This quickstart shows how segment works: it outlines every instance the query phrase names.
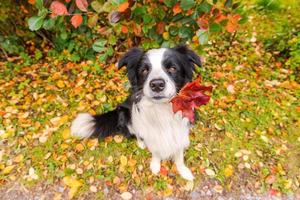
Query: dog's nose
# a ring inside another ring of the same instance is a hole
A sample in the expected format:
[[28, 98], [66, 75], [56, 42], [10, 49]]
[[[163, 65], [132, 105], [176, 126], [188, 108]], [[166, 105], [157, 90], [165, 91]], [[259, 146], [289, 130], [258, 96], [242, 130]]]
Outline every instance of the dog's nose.
[[150, 87], [152, 91], [157, 92], [162, 92], [160, 91], [164, 90], [165, 86], [165, 81], [162, 79], [154, 79], [150, 81]]

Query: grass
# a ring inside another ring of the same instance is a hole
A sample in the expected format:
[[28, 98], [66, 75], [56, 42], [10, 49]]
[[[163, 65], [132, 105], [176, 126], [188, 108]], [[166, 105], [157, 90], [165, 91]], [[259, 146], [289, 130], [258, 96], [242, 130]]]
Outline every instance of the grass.
[[[18, 180], [30, 189], [41, 183], [50, 186], [56, 184], [76, 190], [75, 195], [83, 195], [89, 191], [91, 186], [95, 186], [97, 190], [93, 197], [105, 198], [105, 188], [120, 193], [134, 189], [141, 190], [145, 195], [152, 193], [162, 196], [177, 195], [183, 191], [187, 183], [178, 176], [173, 165], [167, 161], [162, 164], [168, 175], [153, 176], [149, 169], [150, 152], [137, 148], [135, 141], [120, 137], [108, 138], [100, 142], [93, 140], [77, 140], [69, 136], [69, 124], [78, 112], [100, 113], [110, 110], [126, 97], [128, 90], [128, 82], [123, 71], [119, 72], [114, 65], [104, 66], [100, 63], [84, 62], [80, 64], [58, 62], [52, 57], [48, 63], [39, 62], [28, 67], [22, 67], [22, 63], [1, 63], [0, 84], [1, 93], [0, 116], [1, 143], [3, 147], [0, 152], [0, 184], [5, 185]], [[205, 84], [215, 86], [210, 104], [199, 108], [199, 120], [192, 129], [191, 144], [185, 155], [187, 164], [196, 176], [195, 187], [206, 181], [211, 181], [228, 191], [235, 190], [242, 185], [246, 185], [256, 192], [269, 193], [274, 195], [295, 193], [298, 189], [300, 180], [299, 161], [300, 144], [299, 85], [293, 78], [295, 71], [285, 68], [284, 63], [279, 64], [270, 53], [265, 51], [261, 42], [249, 42], [252, 27], [256, 27], [258, 37], [263, 36], [262, 32], [270, 18], [266, 15], [255, 15], [254, 19], [260, 18], [261, 22], [260, 27], [252, 21], [247, 28], [238, 34], [231, 48], [227, 49], [228, 43], [221, 37], [215, 44], [207, 49], [206, 61], [203, 68], [199, 69]], [[72, 177], [80, 186], [69, 184], [64, 177]], [[214, 172], [208, 174], [208, 169]], [[29, 171], [34, 168], [34, 173]], [[277, 16], [281, 16], [280, 11]]]

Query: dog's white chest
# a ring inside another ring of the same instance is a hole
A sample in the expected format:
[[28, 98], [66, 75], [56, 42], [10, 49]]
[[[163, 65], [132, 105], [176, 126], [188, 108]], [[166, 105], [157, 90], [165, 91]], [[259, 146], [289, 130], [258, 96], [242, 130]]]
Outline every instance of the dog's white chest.
[[173, 155], [177, 152], [186, 148], [189, 144], [189, 125], [187, 120], [178, 115], [175, 115], [172, 110], [171, 103], [154, 103], [144, 98], [137, 104], [134, 104], [132, 110], [132, 126], [134, 133], [139, 137], [143, 139], [145, 144], [152, 153], [158, 156], [162, 159], [166, 159]]

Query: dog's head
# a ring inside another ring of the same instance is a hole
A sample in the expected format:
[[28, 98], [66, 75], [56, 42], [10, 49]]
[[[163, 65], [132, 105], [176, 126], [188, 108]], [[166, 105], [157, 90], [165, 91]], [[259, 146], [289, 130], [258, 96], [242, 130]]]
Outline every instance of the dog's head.
[[118, 64], [119, 68], [126, 66], [127, 70], [127, 75], [131, 84], [133, 92], [137, 92], [142, 91], [142, 94], [154, 102], [168, 102], [187, 82], [191, 81], [194, 69], [194, 65], [201, 66], [201, 62], [199, 56], [184, 45], [173, 48], [167, 48], [153, 49], [145, 52], [138, 48], [134, 48], [128, 51], [121, 59]]

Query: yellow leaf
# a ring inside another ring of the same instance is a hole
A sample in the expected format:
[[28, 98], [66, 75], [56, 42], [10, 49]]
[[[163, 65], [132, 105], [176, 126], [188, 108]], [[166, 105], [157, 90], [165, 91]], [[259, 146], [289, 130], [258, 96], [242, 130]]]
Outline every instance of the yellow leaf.
[[72, 199], [74, 197], [78, 190], [78, 187], [74, 187], [70, 188], [70, 189], [68, 193], [69, 200], [70, 199]]
[[224, 170], [224, 175], [227, 177], [229, 177], [233, 175], [234, 170], [232, 165], [227, 165], [225, 169]]
[[78, 180], [75, 179], [75, 178], [68, 176], [64, 177], [63, 180], [64, 184], [72, 188], [73, 187], [78, 187], [82, 186], [82, 182]]
[[17, 163], [22, 162], [24, 157], [22, 154], [19, 154], [19, 155], [15, 157], [13, 161]]
[[76, 145], [75, 149], [79, 152], [83, 151], [84, 150], [84, 146], [80, 143]]
[[58, 80], [60, 81], [57, 81], [56, 85], [60, 88], [64, 88], [65, 86], [64, 82], [62, 80]]
[[13, 170], [15, 166], [13, 165], [9, 166], [8, 166], [3, 169], [2, 172], [4, 175], [8, 174]]
[[65, 140], [69, 138], [70, 136], [70, 129], [66, 128], [68, 129], [64, 129], [62, 133], [63, 140], [64, 138]]
[[122, 155], [120, 158], [120, 163], [122, 167], [123, 165], [123, 167], [127, 165], [127, 157]]
[[123, 136], [121, 135], [115, 135], [114, 137], [114, 141], [117, 143], [121, 143], [123, 140]]
[[130, 167], [134, 167], [136, 165], [137, 161], [134, 159], [130, 159], [128, 160], [128, 164]]

